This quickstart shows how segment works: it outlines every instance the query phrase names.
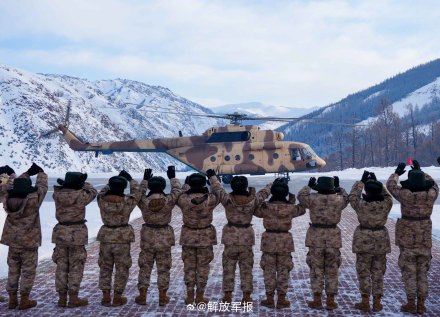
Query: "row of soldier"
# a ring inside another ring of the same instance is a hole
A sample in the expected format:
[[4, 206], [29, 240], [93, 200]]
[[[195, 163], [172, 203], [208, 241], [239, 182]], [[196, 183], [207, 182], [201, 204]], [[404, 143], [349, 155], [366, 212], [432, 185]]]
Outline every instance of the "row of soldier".
[[[99, 192], [86, 180], [88, 175], [76, 172], [67, 172], [64, 180], [59, 179], [53, 195], [58, 223], [53, 230], [52, 241], [55, 245], [53, 260], [56, 264], [56, 289], [59, 295], [58, 305], [62, 307], [75, 307], [87, 305], [88, 301], [78, 296], [87, 255], [85, 247], [88, 239], [85, 215], [86, 206], [97, 196], [103, 224], [96, 239], [100, 242], [99, 266], [99, 286], [103, 293], [102, 306], [120, 306], [128, 301], [123, 295], [131, 265], [130, 245], [134, 240], [134, 232], [129, 222], [131, 211], [139, 205], [144, 222], [141, 232], [137, 305], [145, 305], [153, 266], [156, 261], [158, 276], [159, 305], [166, 305], [169, 301], [167, 294], [172, 263], [171, 250], [175, 243], [174, 231], [170, 225], [173, 208], [177, 205], [182, 210], [183, 220], [180, 241], [184, 266], [184, 281], [187, 289], [186, 304], [208, 302], [204, 295], [211, 263], [214, 257], [213, 246], [217, 243], [216, 230], [212, 224], [214, 208], [220, 203], [224, 206], [228, 223], [223, 227], [222, 242], [224, 249], [222, 257], [224, 302], [232, 302], [236, 266], [239, 265], [243, 302], [252, 302], [253, 282], [252, 269], [254, 261], [253, 247], [256, 238], [251, 223], [253, 216], [263, 218], [264, 231], [261, 243], [262, 258], [260, 264], [263, 272], [267, 298], [261, 302], [262, 306], [284, 308], [290, 305], [286, 297], [290, 273], [293, 267], [292, 255], [294, 244], [290, 231], [293, 218], [303, 215], [309, 208], [311, 221], [305, 243], [309, 250], [306, 261], [309, 267], [313, 299], [307, 302], [310, 308], [322, 309], [322, 294], [325, 289], [327, 310], [338, 308], [335, 298], [338, 293], [338, 270], [341, 263], [341, 231], [338, 227], [343, 209], [350, 203], [357, 214], [360, 224], [355, 230], [353, 242], [361, 299], [354, 307], [363, 310], [370, 310], [370, 296], [373, 295], [373, 311], [382, 311], [383, 279], [386, 268], [386, 254], [391, 251], [389, 235], [385, 225], [393, 203], [391, 194], [402, 204], [402, 218], [396, 223], [396, 243], [400, 249], [399, 261], [408, 301], [400, 307], [403, 312], [423, 313], [428, 292], [427, 272], [431, 261], [431, 215], [434, 202], [438, 195], [438, 186], [430, 176], [422, 172], [416, 160], [406, 180], [398, 184], [398, 179], [405, 171], [405, 164], [401, 162], [387, 182], [388, 191], [376, 178], [374, 173], [364, 172], [361, 181], [355, 183], [349, 195], [339, 184], [339, 179], [328, 177], [311, 178], [308, 184], [299, 191], [297, 204], [286, 183], [277, 179], [256, 193], [245, 176], [235, 176], [231, 183], [232, 193], [226, 193], [213, 170], [207, 170], [211, 191], [206, 186], [206, 176], [198, 173], [190, 175], [182, 188], [173, 167], [169, 167], [167, 173], [171, 183], [171, 193], [164, 194], [166, 183], [165, 178], [153, 176], [151, 169], [147, 169], [140, 185], [125, 171], [109, 179], [108, 185]], [[9, 246], [7, 290], [9, 294], [9, 308], [27, 309], [36, 306], [36, 301], [29, 298], [35, 276], [41, 237], [39, 210], [48, 189], [47, 176], [39, 165], [33, 164], [29, 170], [17, 178], [9, 166], [0, 167], [1, 196], [7, 216], [1, 242]], [[111, 282], [114, 269], [114, 298], [111, 298]], [[37, 174], [36, 187], [29, 179]], [[129, 183], [130, 195], [123, 194]], [[17, 295], [19, 288], [21, 297], [19, 303]]]

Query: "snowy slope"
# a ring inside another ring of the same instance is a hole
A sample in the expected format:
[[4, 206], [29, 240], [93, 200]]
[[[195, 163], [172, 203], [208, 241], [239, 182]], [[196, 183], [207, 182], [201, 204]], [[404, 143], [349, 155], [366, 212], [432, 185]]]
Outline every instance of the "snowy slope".
[[[134, 172], [140, 172], [147, 166], [157, 169], [163, 169], [169, 164], [175, 164], [181, 169], [186, 167], [165, 154], [120, 153], [93, 158], [93, 154], [73, 152], [62, 139], [60, 133], [54, 133], [48, 138], [40, 138], [41, 134], [64, 121], [68, 102], [71, 101], [70, 129], [82, 139], [93, 142], [177, 136], [180, 129], [184, 135], [195, 135], [203, 132], [210, 127], [225, 124], [215, 119], [176, 114], [170, 112], [188, 113], [193, 112], [201, 114], [212, 113], [210, 110], [177, 95], [166, 88], [123, 79], [91, 81], [67, 76], [34, 74], [0, 64], [0, 155], [2, 164], [8, 164], [19, 170], [24, 169], [34, 161], [42, 165], [48, 171], [61, 173], [67, 169], [77, 169], [89, 172], [108, 172], [118, 169], [125, 168]], [[128, 105], [126, 103], [140, 104], [142, 106]], [[114, 110], [106, 107], [115, 107], [120, 109]]]

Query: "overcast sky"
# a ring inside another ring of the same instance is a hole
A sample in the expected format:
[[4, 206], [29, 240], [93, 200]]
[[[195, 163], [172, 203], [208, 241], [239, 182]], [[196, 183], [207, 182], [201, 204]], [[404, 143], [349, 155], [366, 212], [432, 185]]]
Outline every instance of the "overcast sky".
[[148, 84], [164, 86], [185, 97], [207, 106], [254, 101], [283, 106], [300, 107], [324, 106], [414, 66], [440, 57], [440, 0], [410, 1], [401, 0], [363, 1], [287, 1], [183, 0], [167, 1], [125, 0], [47, 0], [31, 1], [1, 0], [0, 5], [0, 63], [36, 72], [65, 74], [92, 79], [123, 78], [139, 80]]

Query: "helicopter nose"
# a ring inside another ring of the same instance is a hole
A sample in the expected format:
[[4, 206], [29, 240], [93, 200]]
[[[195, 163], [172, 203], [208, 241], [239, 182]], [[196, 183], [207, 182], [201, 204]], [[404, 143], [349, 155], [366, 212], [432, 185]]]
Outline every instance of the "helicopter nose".
[[316, 157], [316, 163], [318, 168], [322, 168], [326, 166], [326, 162], [322, 159], [318, 157], [317, 159]]

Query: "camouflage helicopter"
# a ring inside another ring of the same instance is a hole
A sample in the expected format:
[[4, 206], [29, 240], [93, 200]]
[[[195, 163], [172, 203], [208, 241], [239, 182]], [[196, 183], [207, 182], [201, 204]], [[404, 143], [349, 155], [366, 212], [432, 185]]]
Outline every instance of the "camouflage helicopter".
[[[189, 114], [196, 116], [215, 118], [229, 119], [231, 124], [220, 127], [211, 127], [200, 136], [183, 136], [179, 130], [179, 137], [172, 137], [152, 139], [119, 141], [96, 143], [84, 142], [72, 132], [67, 127], [70, 104], [69, 103], [65, 124], [61, 124], [55, 129], [45, 134], [47, 135], [58, 129], [62, 132], [64, 139], [72, 150], [106, 155], [116, 152], [159, 152], [166, 153], [186, 165], [202, 173], [209, 169], [214, 169], [224, 183], [229, 184], [233, 176], [240, 174], [263, 175], [267, 173], [283, 174], [286, 180], [290, 180], [289, 173], [317, 169], [325, 166], [326, 162], [316, 154], [308, 144], [291, 141], [284, 141], [283, 133], [272, 130], [262, 130], [256, 125], [239, 125], [243, 120], [274, 121], [291, 122], [295, 120], [311, 124], [311, 120], [322, 120], [318, 118], [310, 118], [306, 119], [298, 118], [255, 117], [250, 117], [244, 114], [236, 113], [223, 115], [207, 114]], [[338, 124], [354, 126], [354, 124], [321, 122], [327, 124]]]

